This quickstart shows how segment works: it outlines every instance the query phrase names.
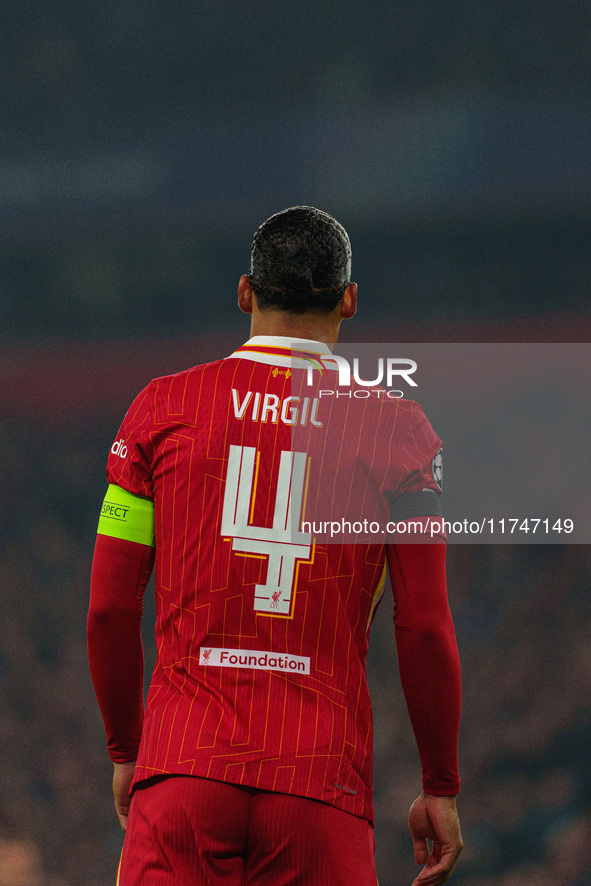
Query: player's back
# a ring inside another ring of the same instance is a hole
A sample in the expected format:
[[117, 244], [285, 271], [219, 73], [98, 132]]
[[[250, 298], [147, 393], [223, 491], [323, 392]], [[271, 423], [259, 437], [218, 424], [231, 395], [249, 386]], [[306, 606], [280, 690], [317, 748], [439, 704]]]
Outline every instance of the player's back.
[[[312, 534], [298, 530], [308, 474], [307, 453], [291, 450], [293, 425], [322, 433], [317, 398], [296, 398], [292, 391], [294, 369], [236, 357], [153, 381], [131, 407], [122, 430], [133, 456], [125, 461], [136, 477], [129, 490], [153, 496], [155, 509], [158, 662], [150, 690], [137, 778], [163, 771], [187, 772], [317, 797], [370, 817], [371, 716], [365, 676], [368, 628], [384, 574], [383, 545], [317, 545]], [[117, 456], [112, 456], [111, 481], [120, 482]]]

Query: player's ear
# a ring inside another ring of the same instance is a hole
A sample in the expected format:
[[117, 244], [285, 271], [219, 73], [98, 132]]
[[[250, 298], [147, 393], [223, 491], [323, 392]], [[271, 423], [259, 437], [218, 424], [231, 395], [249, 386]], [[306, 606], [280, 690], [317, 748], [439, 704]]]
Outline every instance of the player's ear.
[[347, 286], [343, 294], [343, 297], [341, 303], [341, 317], [344, 319], [350, 319], [355, 315], [357, 302], [357, 284], [351, 281]]
[[247, 314], [252, 314], [253, 302], [254, 295], [250, 283], [249, 275], [242, 275], [239, 280], [238, 293], [238, 305], [243, 312]]

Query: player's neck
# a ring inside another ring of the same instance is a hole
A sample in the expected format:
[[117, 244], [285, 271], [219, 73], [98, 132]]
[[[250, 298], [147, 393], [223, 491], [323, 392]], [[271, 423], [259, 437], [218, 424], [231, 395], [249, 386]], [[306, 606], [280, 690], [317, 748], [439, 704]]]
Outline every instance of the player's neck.
[[250, 337], [263, 335], [290, 337], [322, 342], [331, 347], [335, 344], [338, 338], [340, 323], [330, 316], [326, 317], [319, 316], [293, 315], [286, 312], [268, 312], [253, 314], [251, 318]]

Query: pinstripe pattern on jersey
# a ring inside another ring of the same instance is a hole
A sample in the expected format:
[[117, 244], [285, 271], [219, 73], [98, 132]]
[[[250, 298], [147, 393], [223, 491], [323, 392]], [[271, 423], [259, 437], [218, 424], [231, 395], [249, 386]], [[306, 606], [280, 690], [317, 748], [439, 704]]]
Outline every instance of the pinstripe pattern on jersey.
[[[117, 436], [126, 443], [128, 457], [109, 456], [108, 479], [131, 492], [152, 497], [155, 505], [157, 638], [158, 658], [149, 692], [136, 780], [165, 772], [192, 774], [316, 798], [372, 820], [372, 713], [365, 672], [369, 631], [385, 582], [385, 550], [382, 543], [353, 545], [313, 543], [310, 557], [296, 562], [290, 617], [270, 616], [254, 609], [255, 586], [265, 582], [269, 557], [233, 550], [233, 538], [220, 530], [230, 446], [251, 447], [259, 454], [256, 488], [250, 502], [248, 523], [255, 527], [272, 527], [281, 454], [294, 446], [293, 428], [284, 423], [236, 419], [231, 393], [233, 387], [241, 404], [249, 390], [284, 398], [303, 393], [304, 377], [290, 357], [250, 351], [244, 359], [240, 354], [152, 382], [133, 403]], [[326, 481], [321, 467], [337, 451], [343, 467], [358, 453], [365, 428], [378, 421], [385, 448], [369, 447], [368, 467], [379, 475], [372, 481], [382, 492], [392, 487], [413, 490], [426, 482], [425, 467], [441, 445], [416, 404], [389, 402], [356, 411], [362, 427], [348, 425], [346, 410], [328, 435], [309, 424], [297, 430], [297, 443], [318, 462], [320, 480], [306, 480], [303, 509], [310, 512], [319, 504], [318, 482]], [[200, 650], [208, 647], [255, 650], [310, 657], [310, 674], [200, 665]], [[353, 500], [360, 481], [353, 471], [341, 490], [331, 478], [330, 500]], [[292, 370], [289, 374], [272, 371], [285, 360]], [[335, 408], [326, 402], [326, 416]]]

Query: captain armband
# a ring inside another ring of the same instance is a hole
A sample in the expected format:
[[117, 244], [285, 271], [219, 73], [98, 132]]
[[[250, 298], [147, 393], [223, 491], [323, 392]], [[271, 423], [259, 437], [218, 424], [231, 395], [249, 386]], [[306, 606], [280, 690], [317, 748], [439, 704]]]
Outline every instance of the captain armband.
[[116, 485], [109, 485], [102, 507], [97, 532], [102, 535], [113, 537], [153, 547], [155, 543], [154, 520], [154, 504], [152, 500], [134, 494]]

